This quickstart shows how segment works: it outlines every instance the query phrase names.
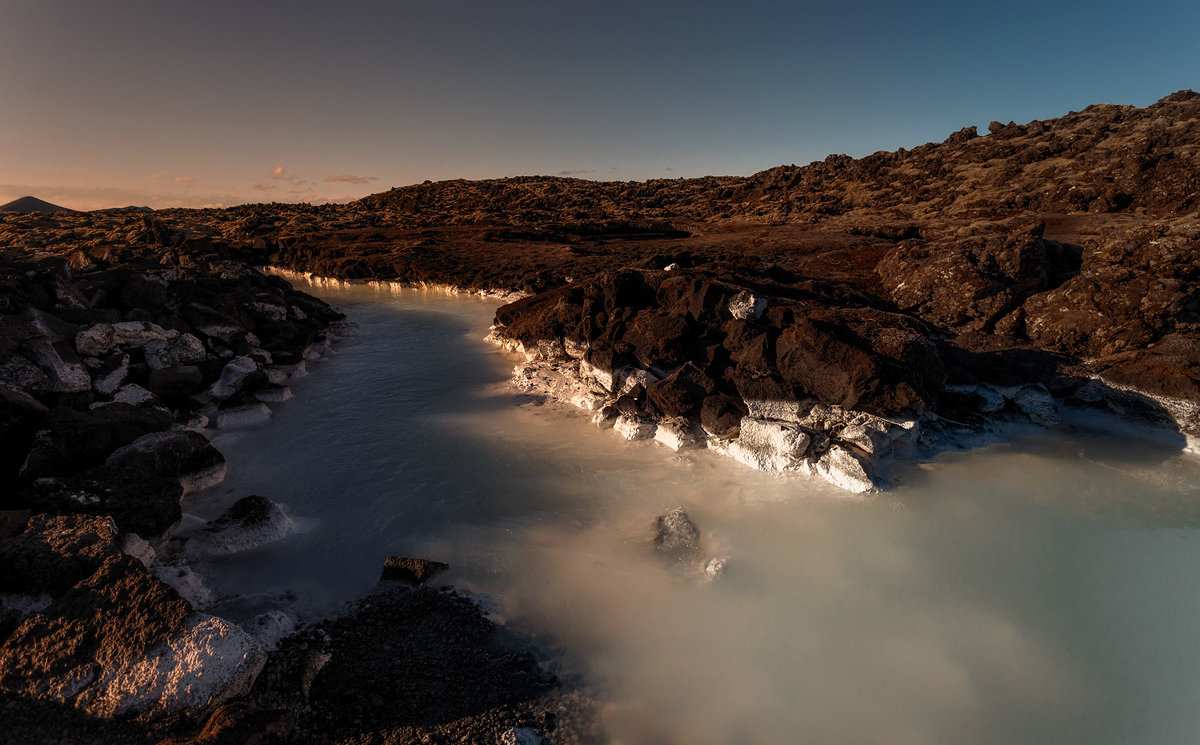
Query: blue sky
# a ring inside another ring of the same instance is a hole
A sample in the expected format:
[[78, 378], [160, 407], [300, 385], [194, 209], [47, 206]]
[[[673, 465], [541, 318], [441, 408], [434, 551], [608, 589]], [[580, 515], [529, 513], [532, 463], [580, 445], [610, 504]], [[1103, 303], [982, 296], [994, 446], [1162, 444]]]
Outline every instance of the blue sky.
[[961, 126], [1049, 118], [1099, 102], [1144, 105], [1181, 88], [1200, 88], [1200, 2], [1006, 2], [1001, 4], [848, 2], [573, 2], [569, 0], [426, 0], [418, 2], [240, 2], [0, 0], [0, 202], [29, 193], [81, 209], [132, 203], [156, 206], [342, 200], [422, 180], [540, 174], [628, 180], [713, 174], [747, 174], [782, 163], [806, 163], [832, 153], [859, 155], [940, 140]]

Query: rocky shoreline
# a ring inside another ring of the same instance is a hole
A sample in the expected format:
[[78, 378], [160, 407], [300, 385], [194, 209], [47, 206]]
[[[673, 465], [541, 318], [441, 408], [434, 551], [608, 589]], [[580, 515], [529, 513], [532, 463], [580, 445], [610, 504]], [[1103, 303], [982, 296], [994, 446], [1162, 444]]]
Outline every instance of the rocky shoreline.
[[[185, 495], [218, 484], [225, 476], [225, 457], [207, 441], [214, 432], [269, 423], [271, 406], [292, 398], [287, 383], [320, 358], [343, 316], [324, 303], [245, 265], [185, 253], [186, 268], [145, 262], [148, 246], [119, 264], [80, 258], [7, 256], [3, 266], [2, 364], [0, 368], [0, 429], [5, 444], [0, 505], [0, 704], [9, 737], [21, 742], [336, 742], [369, 729], [384, 739], [515, 737], [556, 728], [567, 742], [589, 729], [587, 696], [569, 691], [544, 672], [521, 640], [506, 637], [474, 605], [447, 589], [410, 588], [408, 582], [384, 581], [377, 592], [323, 623], [296, 629], [296, 619], [276, 610], [236, 623], [203, 612], [213, 599], [191, 566], [196, 560], [260, 546], [287, 536], [293, 521], [266, 497], [246, 496], [215, 521], [180, 532]], [[380, 677], [405, 687], [388, 693], [375, 686], [369, 696], [358, 676], [365, 664], [380, 667]], [[402, 633], [410, 639], [404, 655], [392, 649]], [[414, 690], [428, 691], [425, 704], [409, 701]]]
[[[518, 389], [578, 406], [627, 439], [652, 439], [673, 448], [708, 447], [761, 470], [807, 472], [851, 493], [872, 492], [894, 484], [888, 464], [975, 442], [1008, 426], [1055, 427], [1063, 410], [1100, 411], [1156, 430], [1181, 450], [1200, 452], [1200, 94], [1183, 90], [1145, 108], [1103, 105], [1028, 125], [993, 123], [985, 137], [970, 128], [914, 149], [770, 169], [754, 176], [611, 183], [540, 177], [414, 185], [342, 205], [249, 205], [230, 209], [0, 214], [0, 696], [9, 734], [30, 742], [80, 738], [115, 742], [376, 741], [422, 740], [581, 741], [598, 736], [587, 721], [588, 698], [557, 683], [468, 602], [448, 591], [391, 587], [330, 620], [295, 633], [277, 616], [241, 626], [202, 613], [204, 597], [186, 575], [188, 552], [229, 550], [286, 535], [286, 518], [270, 500], [248, 495], [226, 516], [184, 536], [177, 533], [183, 495], [221, 480], [225, 461], [204, 433], [268, 422], [271, 406], [289, 399], [288, 382], [321, 357], [341, 314], [289, 285], [287, 277], [483, 294], [500, 302], [490, 340], [525, 357], [513, 373]], [[440, 659], [374, 692], [355, 677], [355, 659], [384, 671], [426, 652]], [[422, 633], [385, 655], [381, 638], [397, 632], [388, 618], [409, 618]]]

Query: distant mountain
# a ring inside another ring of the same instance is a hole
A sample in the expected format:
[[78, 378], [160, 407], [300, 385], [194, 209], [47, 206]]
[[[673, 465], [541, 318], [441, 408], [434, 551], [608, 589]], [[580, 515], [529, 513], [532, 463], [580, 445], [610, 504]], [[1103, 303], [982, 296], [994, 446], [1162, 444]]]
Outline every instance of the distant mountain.
[[0, 212], [14, 212], [23, 214], [27, 214], [37, 212], [50, 212], [73, 211], [68, 208], [62, 207], [31, 196], [25, 196], [0, 206]]

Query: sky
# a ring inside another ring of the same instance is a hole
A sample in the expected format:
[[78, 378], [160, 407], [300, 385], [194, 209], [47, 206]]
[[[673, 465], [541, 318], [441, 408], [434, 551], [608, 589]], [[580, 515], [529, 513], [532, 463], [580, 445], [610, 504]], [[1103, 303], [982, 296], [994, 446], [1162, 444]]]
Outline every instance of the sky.
[[425, 180], [557, 174], [604, 181], [749, 174], [780, 164], [805, 164], [834, 152], [859, 156], [940, 140], [964, 126], [1050, 118], [1097, 103], [1146, 105], [1179, 89], [1200, 87], [1200, 1], [1010, 0], [1000, 3], [860, 0], [775, 2], [516, 0], [412, 0], [323, 2], [259, 0], [0, 0], [0, 203], [29, 194], [78, 210], [130, 205], [195, 207], [273, 201], [338, 202]]

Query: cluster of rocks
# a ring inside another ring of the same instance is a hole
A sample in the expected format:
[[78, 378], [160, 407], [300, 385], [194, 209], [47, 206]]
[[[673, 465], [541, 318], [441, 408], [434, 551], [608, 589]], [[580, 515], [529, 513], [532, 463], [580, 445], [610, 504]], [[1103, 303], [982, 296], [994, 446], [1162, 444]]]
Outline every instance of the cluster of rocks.
[[[371, 726], [391, 730], [395, 736], [533, 742], [552, 730], [561, 743], [592, 740], [587, 695], [561, 686], [525, 649], [528, 643], [506, 636], [471, 602], [450, 592], [419, 587], [447, 566], [419, 559], [390, 557], [383, 567], [387, 588], [327, 621], [297, 631], [296, 619], [276, 609], [236, 623], [205, 612], [216, 602], [196, 564], [279, 541], [296, 529], [283, 507], [257, 494], [239, 500], [216, 520], [181, 531], [183, 497], [223, 480], [226, 460], [208, 440], [215, 430], [265, 421], [270, 405], [289, 398], [287, 382], [323, 353], [331, 326], [343, 316], [280, 279], [193, 247], [167, 230], [161, 244], [78, 248], [78, 244], [8, 253], [0, 267], [0, 482], [7, 486], [0, 494], [0, 706], [9, 736], [24, 741], [101, 741], [114, 743], [336, 741]], [[372, 691], [364, 689], [363, 669], [376, 670]]]
[[519, 388], [565, 400], [595, 413], [596, 424], [613, 427], [627, 439], [655, 439], [674, 449], [711, 446], [759, 469], [819, 473], [851, 491], [871, 491], [885, 482], [877, 455], [917, 437], [919, 417], [933, 405], [947, 375], [925, 327], [911, 318], [880, 309], [871, 299], [845, 286], [795, 277], [779, 269], [736, 283], [715, 272], [677, 269], [670, 271], [625, 270], [512, 303], [499, 309], [491, 339], [526, 356], [527, 362], [513, 373]]
[[888, 486], [887, 459], [936, 444], [945, 432], [943, 412], [952, 407], [956, 421], [1005, 414], [1044, 425], [1056, 421], [1056, 402], [1042, 383], [985, 384], [943, 352], [946, 343], [918, 318], [882, 308], [880, 301], [845, 285], [796, 276], [777, 268], [731, 281], [727, 273], [678, 269], [667, 271], [626, 270], [518, 301], [499, 309], [490, 339], [525, 356], [512, 377], [518, 389], [564, 401], [592, 412], [598, 426], [611, 427], [627, 439], [653, 439], [674, 449], [709, 447], [760, 470], [795, 471], [817, 475], [850, 492], [871, 492]]
[[[173, 587], [166, 563], [186, 493], [211, 486], [224, 478], [225, 459], [208, 441], [210, 430], [268, 416], [264, 401], [284, 401], [288, 377], [303, 372], [306, 359], [324, 345], [328, 328], [343, 317], [320, 301], [244, 266], [200, 263], [191, 255], [187, 267], [147, 263], [145, 255], [118, 265], [93, 256], [34, 256], [10, 253], [0, 266], [0, 493], [0, 698], [15, 723], [34, 701], [84, 715], [61, 719], [77, 733], [110, 721], [164, 722], [203, 716], [223, 702], [246, 694], [267, 660], [267, 648], [253, 631], [207, 613]], [[245, 501], [201, 533], [217, 546], [226, 547], [270, 523], [248, 513]], [[140, 739], [146, 730], [116, 728], [113, 737]]]
[[209, 486], [223, 477], [224, 461], [201, 433], [208, 426], [232, 427], [267, 420], [268, 405], [289, 398], [288, 379], [304, 372], [307, 361], [321, 355], [329, 326], [343, 317], [320, 301], [296, 291], [285, 282], [244, 267], [169, 269], [103, 264], [96, 259], [80, 267], [60, 258], [6, 262], [0, 279], [4, 308], [0, 316], [0, 396], [3, 405], [5, 450], [0, 477], [18, 487], [5, 496], [3, 507], [113, 515], [122, 527], [157, 541], [178, 521], [180, 494]]

